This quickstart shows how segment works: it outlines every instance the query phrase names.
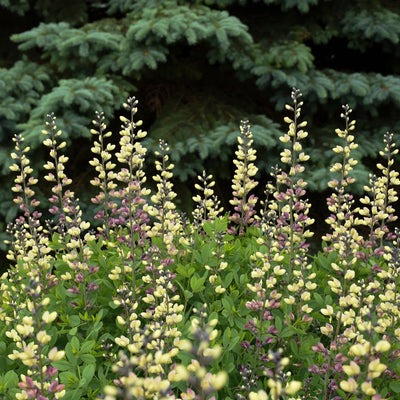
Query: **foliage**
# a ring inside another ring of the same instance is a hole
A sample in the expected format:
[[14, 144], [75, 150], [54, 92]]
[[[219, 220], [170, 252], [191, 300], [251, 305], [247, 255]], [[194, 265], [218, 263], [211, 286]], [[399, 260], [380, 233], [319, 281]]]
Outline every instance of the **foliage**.
[[326, 200], [331, 214], [326, 221], [329, 227], [322, 250], [314, 258], [308, 254], [313, 222], [309, 215], [310, 205], [306, 197], [305, 165], [309, 159], [301, 144], [307, 139], [306, 121], [302, 121], [302, 94], [293, 88], [291, 105], [286, 105], [288, 131], [279, 138], [284, 147], [280, 153], [281, 165], [273, 167], [265, 191], [265, 198], [260, 200], [252, 193], [257, 185], [256, 153], [249, 121], [242, 121], [235, 154], [231, 204], [235, 212], [224, 212], [214, 192], [214, 177], [204, 172], [198, 178], [192, 222], [176, 208], [170, 147], [161, 139], [155, 155], [155, 192], [148, 189], [144, 165], [147, 149], [143, 145], [147, 133], [140, 129], [143, 121], [136, 119], [138, 100], [130, 97], [124, 105], [128, 115], [119, 117], [122, 124], [117, 148], [106, 125], [104, 113], [97, 111], [91, 132], [94, 137], [92, 166], [97, 174], [91, 182], [98, 194], [91, 200], [96, 208], [95, 225], [85, 220], [66, 168], [69, 159], [63, 153], [66, 143], [52, 113], [48, 115], [43, 143], [51, 156], [44, 166], [45, 180], [51, 184], [51, 220], [43, 220], [35, 190], [38, 183], [28, 157], [29, 149], [21, 135], [15, 135], [11, 169], [16, 175], [13, 191], [21, 213], [8, 228], [10, 269], [1, 276], [0, 393], [3, 399], [118, 399], [286, 399], [396, 399], [400, 390], [398, 383], [400, 371], [400, 306], [398, 297], [400, 250], [400, 231], [388, 228], [396, 219], [393, 203], [397, 201], [398, 173], [393, 165], [397, 150], [391, 133], [386, 133], [377, 175], [371, 175], [358, 207], [349, 189], [355, 180], [352, 173], [357, 161], [351, 155], [357, 148], [350, 106], [343, 106], [344, 127], [336, 130], [338, 144], [332, 149], [337, 158], [330, 169], [335, 178], [328, 182], [333, 194]]

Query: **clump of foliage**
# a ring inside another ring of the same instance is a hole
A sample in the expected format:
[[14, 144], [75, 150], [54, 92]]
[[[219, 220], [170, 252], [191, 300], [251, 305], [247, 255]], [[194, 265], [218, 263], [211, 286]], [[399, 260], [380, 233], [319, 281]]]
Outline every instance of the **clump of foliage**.
[[256, 158], [249, 121], [242, 122], [234, 164], [236, 168], [232, 182], [232, 213], [224, 212], [214, 192], [214, 177], [204, 172], [199, 177], [192, 220], [178, 211], [174, 203], [176, 195], [172, 181], [174, 166], [170, 161], [168, 144], [161, 140], [156, 156], [155, 192], [148, 189], [143, 167], [147, 151], [142, 142], [146, 135], [136, 117], [138, 101], [130, 97], [124, 105], [129, 116], [122, 116], [118, 149], [110, 140], [103, 113], [95, 113], [91, 164], [98, 174], [91, 182], [99, 193], [91, 200], [96, 208], [95, 225], [85, 220], [65, 169], [68, 158], [62, 152], [65, 145], [53, 114], [48, 115], [43, 144], [49, 149], [50, 159], [45, 164], [45, 180], [51, 183], [51, 220], [43, 220], [34, 190], [38, 183], [28, 157], [29, 148], [20, 135], [16, 135], [11, 170], [17, 173], [13, 190], [21, 215], [8, 227], [10, 268], [1, 276], [0, 331], [0, 393], [3, 399], [177, 399], [184, 400], [229, 399], [242, 400], [347, 399], [395, 400], [400, 392], [400, 301], [398, 293], [400, 274], [400, 230], [388, 228], [395, 219], [393, 204], [397, 199], [398, 173], [393, 167], [397, 150], [391, 134], [384, 135], [383, 164], [378, 163], [379, 175], [372, 176], [358, 207], [350, 191], [352, 167], [358, 162], [350, 155], [356, 146], [350, 107], [343, 106], [344, 128], [335, 130], [340, 142], [333, 150], [337, 158], [330, 171], [338, 176], [329, 183], [332, 193], [327, 202], [331, 214], [326, 221], [329, 227], [322, 250], [315, 256], [310, 256], [307, 243], [313, 234], [304, 171], [308, 158], [301, 143], [308, 135], [301, 117], [302, 103], [300, 90], [292, 89], [292, 105], [286, 105], [288, 130], [282, 137], [281, 167], [275, 165], [265, 189], [265, 198], [260, 200], [250, 192], [256, 187]]

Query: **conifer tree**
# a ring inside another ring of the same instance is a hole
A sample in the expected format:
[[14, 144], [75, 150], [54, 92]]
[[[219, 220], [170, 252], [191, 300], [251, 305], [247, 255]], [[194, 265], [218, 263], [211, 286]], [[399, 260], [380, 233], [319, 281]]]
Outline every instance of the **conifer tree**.
[[[68, 141], [90, 148], [90, 126], [96, 110], [112, 116], [127, 95], [135, 95], [141, 102], [148, 136], [145, 146], [156, 149], [160, 138], [169, 142], [171, 160], [177, 167], [177, 177], [182, 181], [197, 175], [206, 167], [217, 177], [228, 177], [240, 120], [249, 119], [260, 156], [265, 162], [260, 171], [278, 162], [281, 112], [293, 86], [298, 87], [308, 99], [310, 128], [307, 151], [313, 161], [307, 178], [312, 190], [322, 190], [329, 179], [329, 166], [332, 161], [330, 147], [335, 142], [334, 127], [336, 115], [342, 103], [349, 103], [358, 122], [359, 166], [354, 174], [361, 186], [368, 180], [367, 159], [375, 156], [383, 135], [388, 130], [395, 131], [399, 128], [400, 88], [400, 69], [398, 44], [400, 37], [400, 3], [387, 0], [245, 0], [70, 0], [0, 0], [0, 22], [3, 30], [0, 48], [0, 180], [5, 191], [0, 191], [0, 218], [9, 220], [13, 214], [7, 180], [12, 135], [19, 131], [32, 148], [38, 148], [46, 114], [53, 112]], [[38, 167], [42, 161], [39, 151], [36, 160]], [[77, 161], [75, 176], [80, 170]]]

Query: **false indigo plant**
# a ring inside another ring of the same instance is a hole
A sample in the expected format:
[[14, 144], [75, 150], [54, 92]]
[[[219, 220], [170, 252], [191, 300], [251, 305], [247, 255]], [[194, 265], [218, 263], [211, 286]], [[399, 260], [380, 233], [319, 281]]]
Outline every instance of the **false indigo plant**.
[[[289, 317], [284, 320], [286, 325], [297, 324], [307, 325], [313, 320], [309, 315], [313, 310], [308, 303], [311, 298], [310, 291], [316, 288], [316, 284], [312, 282], [316, 275], [308, 272], [312, 268], [305, 256], [307, 248], [306, 239], [313, 234], [305, 228], [314, 222], [307, 216], [309, 204], [300, 198], [305, 194], [306, 183], [297, 176], [304, 171], [304, 167], [299, 163], [308, 159], [304, 152], [297, 153], [303, 149], [298, 141], [308, 136], [301, 128], [307, 124], [298, 122], [302, 104], [299, 100], [301, 95], [298, 90], [293, 90], [292, 95], [294, 107], [287, 105], [286, 108], [294, 113], [294, 120], [286, 116], [285, 120], [289, 125], [288, 133], [280, 138], [283, 143], [291, 143], [291, 149], [285, 149], [281, 154], [282, 162], [289, 165], [289, 173], [275, 169], [276, 189], [270, 182], [267, 186], [266, 194], [273, 194], [274, 200], [265, 202], [260, 218], [262, 231], [265, 236], [260, 236], [256, 242], [262, 247], [252, 256], [253, 266], [251, 277], [255, 282], [247, 285], [249, 290], [256, 295], [255, 299], [247, 302], [246, 307], [256, 315], [245, 325], [253, 337], [251, 342], [247, 340], [241, 344], [246, 352], [254, 355], [251, 365], [241, 365], [241, 371], [250, 385], [244, 386], [248, 395], [253, 386], [259, 386], [258, 380], [260, 376], [271, 374], [271, 367], [280, 369], [284, 367], [275, 365], [277, 359], [271, 356], [270, 352], [275, 348], [279, 355], [284, 351], [278, 346], [283, 345], [278, 335], [277, 322], [280, 327], [284, 319], [274, 311], [283, 308]], [[286, 378], [279, 382], [276, 374], [268, 380], [273, 399], [284, 393], [289, 394], [290, 389], [285, 393]], [[289, 257], [289, 268], [282, 267], [282, 260]], [[237, 398], [242, 399], [243, 395], [239, 394]], [[294, 383], [291, 387], [297, 387]]]
[[101, 158], [94, 157], [89, 163], [98, 172], [98, 176], [89, 182], [94, 186], [99, 188], [99, 194], [91, 199], [92, 203], [102, 205], [103, 209], [98, 211], [94, 218], [96, 220], [102, 221], [102, 226], [98, 227], [98, 231], [102, 233], [106, 240], [111, 240], [111, 229], [117, 226], [118, 220], [115, 216], [118, 214], [118, 204], [112, 200], [112, 191], [116, 189], [117, 185], [114, 181], [117, 176], [114, 171], [116, 164], [111, 161], [112, 157], [112, 152], [115, 148], [115, 145], [110, 143], [105, 144], [104, 139], [111, 137], [112, 133], [108, 132], [104, 133], [106, 129], [104, 113], [96, 112], [97, 119], [92, 121], [97, 129], [91, 129], [91, 134], [98, 136], [98, 140], [93, 140], [93, 148], [90, 150]]
[[240, 126], [241, 136], [238, 137], [238, 149], [235, 153], [237, 158], [233, 160], [236, 168], [232, 184], [233, 194], [234, 198], [230, 202], [234, 207], [234, 213], [228, 219], [236, 225], [232, 225], [231, 229], [232, 233], [237, 227], [239, 236], [244, 234], [244, 229], [254, 221], [255, 208], [258, 198], [253, 195], [249, 195], [249, 192], [256, 187], [258, 183], [253, 178], [256, 174], [258, 169], [253, 162], [256, 158], [256, 151], [251, 146], [253, 142], [250, 126], [248, 121], [242, 121]]
[[181, 225], [179, 215], [175, 209], [176, 207], [172, 200], [177, 196], [173, 189], [173, 185], [171, 179], [173, 175], [171, 171], [174, 167], [174, 164], [168, 163], [169, 159], [168, 153], [169, 149], [168, 145], [162, 140], [160, 140], [160, 151], [156, 151], [155, 155], [161, 158], [161, 162], [157, 159], [155, 163], [156, 169], [159, 173], [152, 178], [157, 184], [157, 193], [152, 196], [151, 200], [154, 206], [147, 208], [149, 214], [157, 219], [152, 228], [147, 235], [152, 238], [158, 236], [162, 238], [162, 242], [161, 249], [163, 257], [167, 255], [174, 256], [177, 252], [173, 242], [175, 237], [178, 237], [181, 229]]
[[333, 190], [327, 202], [331, 214], [326, 221], [330, 229], [318, 254], [309, 255], [309, 241], [312, 236], [303, 164], [310, 158], [303, 151], [306, 121], [301, 121], [301, 92], [292, 89], [292, 104], [285, 107], [293, 116], [284, 118], [289, 130], [279, 138], [286, 148], [281, 151], [281, 165], [274, 166], [264, 192], [266, 197], [260, 201], [250, 193], [257, 185], [256, 157], [249, 122], [242, 122], [234, 166], [232, 214], [224, 212], [213, 190], [215, 180], [203, 170], [195, 187], [193, 223], [176, 208], [172, 164], [169, 158], [169, 146], [162, 139], [156, 155], [155, 193], [146, 188], [145, 159], [147, 151], [140, 142], [147, 134], [139, 129], [143, 122], [134, 120], [138, 102], [133, 96], [124, 105], [130, 116], [122, 116], [118, 149], [111, 141], [103, 113], [97, 112], [91, 132], [94, 138], [90, 163], [97, 173], [91, 184], [99, 190], [92, 200], [97, 210], [92, 227], [85, 219], [65, 171], [68, 160], [54, 114], [49, 114], [43, 134], [51, 158], [44, 164], [46, 181], [51, 184], [50, 221], [42, 221], [42, 208], [35, 194], [36, 172], [31, 168], [23, 137], [16, 135], [12, 171], [17, 172], [13, 189], [20, 214], [8, 227], [10, 268], [1, 276], [0, 319], [0, 397], [6, 399], [73, 399], [258, 400], [355, 400], [396, 400], [400, 392], [400, 298], [397, 290], [400, 283], [400, 229], [391, 230], [395, 217], [396, 188], [400, 183], [395, 166], [396, 146], [391, 133], [384, 135], [383, 164], [377, 164], [379, 174], [371, 176], [359, 205], [349, 191], [355, 179], [349, 175], [357, 162], [350, 153], [357, 148], [350, 106], [343, 106], [344, 129], [335, 130], [341, 143], [333, 148], [338, 159], [330, 169], [340, 176], [327, 184]]
[[220, 202], [214, 194], [214, 190], [212, 189], [215, 184], [212, 174], [207, 176], [204, 170], [201, 175], [197, 176], [200, 183], [195, 183], [195, 189], [202, 193], [192, 197], [193, 201], [197, 203], [197, 205], [193, 212], [193, 222], [194, 226], [200, 229], [203, 222], [208, 221], [212, 221], [220, 215], [223, 211], [223, 207], [220, 207]]

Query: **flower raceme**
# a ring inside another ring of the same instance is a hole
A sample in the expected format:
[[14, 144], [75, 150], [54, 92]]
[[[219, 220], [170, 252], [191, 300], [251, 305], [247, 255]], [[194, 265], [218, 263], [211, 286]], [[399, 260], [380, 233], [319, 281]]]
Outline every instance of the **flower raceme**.
[[[243, 235], [245, 227], [250, 225], [254, 220], [255, 208], [258, 198], [253, 195], [249, 195], [250, 191], [255, 188], [259, 183], [252, 178], [256, 175], [258, 169], [253, 162], [256, 160], [256, 152], [251, 146], [253, 142], [250, 126], [248, 121], [242, 121], [240, 126], [241, 136], [238, 137], [238, 149], [235, 153], [237, 158], [232, 161], [236, 167], [232, 184], [233, 194], [234, 198], [229, 203], [234, 206], [235, 213], [229, 217], [230, 221], [237, 225], [239, 235]], [[236, 228], [232, 227], [233, 231]]]

